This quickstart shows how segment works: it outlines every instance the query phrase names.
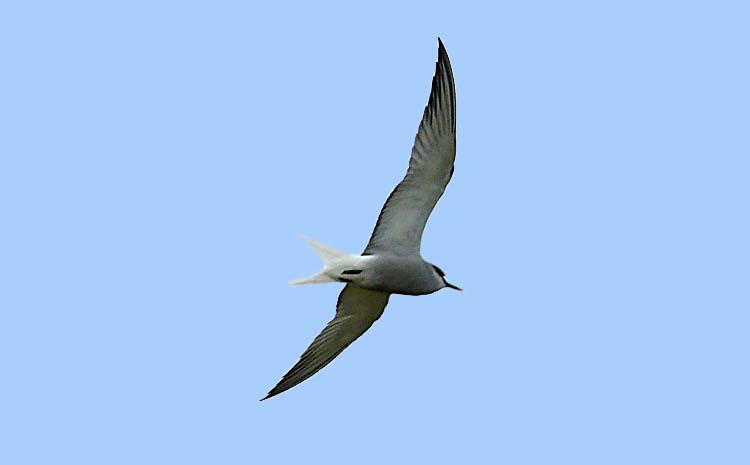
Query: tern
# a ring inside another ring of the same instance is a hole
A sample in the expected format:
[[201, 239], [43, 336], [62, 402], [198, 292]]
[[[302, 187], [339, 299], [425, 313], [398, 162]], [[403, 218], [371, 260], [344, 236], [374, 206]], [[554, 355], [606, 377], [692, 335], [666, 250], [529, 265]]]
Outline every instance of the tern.
[[416, 135], [406, 175], [391, 193], [381, 211], [368, 244], [361, 255], [347, 254], [308, 238], [307, 242], [323, 261], [323, 271], [289, 284], [294, 285], [333, 282], [347, 283], [338, 297], [335, 316], [309, 346], [298, 361], [262, 400], [275, 396], [301, 383], [322, 369], [372, 326], [383, 313], [391, 294], [420, 295], [430, 294], [443, 288], [462, 289], [446, 281], [444, 272], [437, 266], [424, 260], [420, 254], [421, 238], [428, 218], [453, 175], [456, 146], [456, 104], [454, 80], [449, 58], [442, 41], [438, 38], [438, 56], [429, 99]]

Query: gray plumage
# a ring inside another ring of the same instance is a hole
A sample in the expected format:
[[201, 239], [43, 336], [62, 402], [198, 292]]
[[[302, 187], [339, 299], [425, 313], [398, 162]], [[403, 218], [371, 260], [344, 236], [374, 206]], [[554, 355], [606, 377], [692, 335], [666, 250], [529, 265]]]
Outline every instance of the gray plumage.
[[368, 245], [363, 253], [368, 254], [388, 253], [400, 255], [419, 255], [422, 234], [428, 218], [445, 189], [452, 176], [456, 150], [456, 120], [454, 79], [447, 52], [439, 38], [438, 59], [429, 99], [414, 142], [407, 172], [404, 178], [391, 193], [382, 209]]
[[452, 177], [456, 146], [456, 102], [454, 81], [448, 55], [440, 39], [437, 64], [429, 99], [416, 135], [406, 175], [389, 196], [381, 211], [369, 242], [361, 256], [346, 254], [308, 238], [308, 243], [322, 257], [324, 269], [316, 274], [291, 283], [296, 284], [343, 282], [348, 283], [339, 295], [335, 316], [305, 351], [298, 362], [282, 378], [263, 400], [288, 390], [318, 372], [368, 329], [382, 315], [391, 294], [425, 295], [446, 287], [461, 290], [446, 281], [443, 272], [436, 266], [423, 260], [420, 253], [421, 239], [428, 218]]
[[333, 360], [340, 353], [367, 330], [382, 314], [387, 304], [390, 294], [366, 289], [347, 284], [339, 295], [335, 317], [330, 321], [324, 329], [314, 340], [295, 365], [268, 394], [263, 400], [285, 391], [307, 379]]

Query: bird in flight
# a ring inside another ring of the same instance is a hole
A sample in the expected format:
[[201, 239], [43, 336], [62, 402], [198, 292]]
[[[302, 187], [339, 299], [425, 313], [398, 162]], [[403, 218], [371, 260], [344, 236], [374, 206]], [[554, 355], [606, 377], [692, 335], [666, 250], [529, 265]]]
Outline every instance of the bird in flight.
[[422, 259], [420, 252], [421, 238], [428, 218], [453, 175], [456, 146], [455, 86], [449, 58], [442, 41], [438, 38], [438, 56], [429, 99], [416, 135], [405, 177], [391, 193], [381, 211], [369, 242], [361, 255], [347, 254], [308, 238], [307, 242], [323, 261], [323, 270], [317, 274], [289, 283], [293, 285], [332, 282], [347, 283], [338, 298], [335, 316], [309, 346], [298, 361], [262, 400], [275, 396], [306, 380], [328, 364], [361, 335], [382, 315], [391, 294], [422, 295], [433, 293], [443, 288], [462, 289], [446, 281], [444, 272], [436, 266]]

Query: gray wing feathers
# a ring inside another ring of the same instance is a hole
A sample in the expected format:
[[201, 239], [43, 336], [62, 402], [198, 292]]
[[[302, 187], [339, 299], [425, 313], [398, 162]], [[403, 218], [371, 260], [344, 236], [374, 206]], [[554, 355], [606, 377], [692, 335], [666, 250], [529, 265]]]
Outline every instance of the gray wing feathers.
[[315, 339], [302, 355], [300, 359], [268, 394], [263, 400], [276, 395], [289, 389], [306, 380], [328, 364], [347, 347], [364, 333], [382, 314], [387, 304], [390, 294], [368, 290], [350, 285], [346, 285], [339, 297], [335, 316]]
[[420, 253], [421, 237], [428, 218], [452, 176], [456, 147], [455, 132], [456, 126], [455, 89], [452, 71], [447, 53], [440, 39], [438, 57], [429, 100], [424, 112], [415, 140], [406, 175], [390, 195], [381, 212], [370, 240], [363, 254], [390, 253], [401, 255], [416, 255]]

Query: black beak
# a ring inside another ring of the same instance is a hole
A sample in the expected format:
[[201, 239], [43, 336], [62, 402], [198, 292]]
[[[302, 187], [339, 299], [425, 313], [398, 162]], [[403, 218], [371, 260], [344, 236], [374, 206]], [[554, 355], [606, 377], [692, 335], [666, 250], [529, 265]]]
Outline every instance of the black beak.
[[463, 291], [463, 289], [459, 287], [449, 283], [446, 280], [445, 283], [446, 287], [448, 287], [454, 289], [458, 291]]

